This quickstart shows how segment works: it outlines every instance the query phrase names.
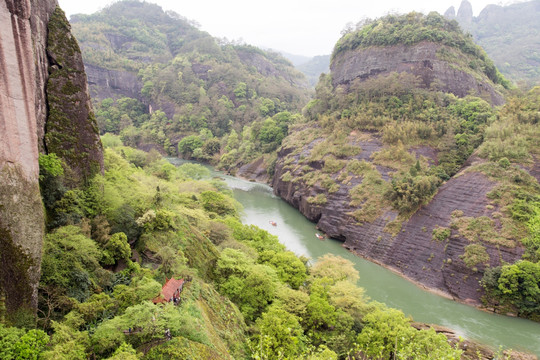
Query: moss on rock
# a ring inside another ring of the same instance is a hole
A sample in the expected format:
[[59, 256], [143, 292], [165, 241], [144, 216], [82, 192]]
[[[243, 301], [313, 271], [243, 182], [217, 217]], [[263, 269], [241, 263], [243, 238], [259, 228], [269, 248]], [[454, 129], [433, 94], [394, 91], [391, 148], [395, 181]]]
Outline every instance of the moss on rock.
[[47, 53], [49, 60], [49, 78], [47, 82], [47, 102], [49, 110], [45, 132], [45, 143], [48, 153], [56, 153], [75, 173], [74, 185], [82, 184], [93, 175], [103, 170], [103, 159], [102, 148], [97, 125], [91, 106], [86, 77], [80, 49], [76, 39], [72, 36], [69, 24], [63, 11], [57, 7], [51, 16], [48, 26]]
[[6, 319], [9, 324], [20, 326], [30, 326], [34, 323], [37, 304], [37, 290], [39, 278], [43, 233], [43, 212], [38, 183], [26, 179], [18, 167], [10, 165], [4, 165], [0, 170], [0, 261], [2, 265], [0, 269], [0, 295], [5, 296]]

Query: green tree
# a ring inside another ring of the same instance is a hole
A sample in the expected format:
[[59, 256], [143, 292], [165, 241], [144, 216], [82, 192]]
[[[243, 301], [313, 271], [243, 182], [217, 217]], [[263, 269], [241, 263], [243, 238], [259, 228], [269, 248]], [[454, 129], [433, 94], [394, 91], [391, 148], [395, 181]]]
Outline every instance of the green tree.
[[336, 255], [328, 254], [319, 258], [310, 270], [310, 274], [313, 279], [322, 278], [330, 279], [332, 283], [337, 283], [335, 282], [346, 280], [355, 284], [359, 278], [359, 275], [352, 262]]
[[305, 341], [302, 328], [297, 317], [276, 306], [271, 306], [256, 322], [259, 332], [254, 339], [256, 343], [263, 344], [262, 349], [259, 347], [260, 350], [264, 352], [264, 358], [271, 359], [296, 359], [305, 350]]
[[298, 289], [305, 281], [307, 277], [307, 269], [303, 262], [293, 253], [289, 251], [283, 252], [276, 252], [272, 250], [267, 250], [259, 253], [259, 263], [266, 264], [272, 266], [276, 271], [280, 280], [289, 285], [294, 289]]
[[102, 262], [107, 265], [112, 265], [121, 260], [129, 260], [131, 256], [131, 250], [127, 237], [123, 232], [119, 232], [112, 235], [104, 247], [103, 256]]
[[73, 297], [80, 301], [84, 301], [91, 293], [95, 285], [96, 276], [95, 271], [100, 268], [98, 260], [101, 256], [101, 253], [94, 241], [83, 235], [80, 228], [73, 226], [67, 226], [58, 229], [46, 236], [44, 244], [44, 253], [42, 261], [42, 266], [41, 283], [58, 287], [65, 290], [68, 296]]
[[523, 260], [511, 265], [503, 265], [500, 276], [498, 280], [498, 288], [501, 292], [504, 299], [514, 305], [522, 315], [529, 316], [534, 315], [538, 317], [540, 313], [540, 263], [533, 263], [527, 260]]
[[215, 213], [221, 216], [236, 215], [236, 208], [233, 200], [223, 194], [222, 193], [208, 190], [201, 193], [200, 195], [202, 204], [205, 210]]
[[197, 149], [203, 146], [203, 142], [198, 135], [190, 135], [185, 137], [178, 143], [178, 152], [184, 156], [186, 158], [190, 158], [196, 149]]

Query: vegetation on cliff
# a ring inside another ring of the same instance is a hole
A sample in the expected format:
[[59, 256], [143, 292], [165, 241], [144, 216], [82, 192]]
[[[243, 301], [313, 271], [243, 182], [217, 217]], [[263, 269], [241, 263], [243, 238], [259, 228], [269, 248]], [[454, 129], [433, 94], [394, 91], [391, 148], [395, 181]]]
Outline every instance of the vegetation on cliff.
[[[528, 88], [538, 85], [540, 78], [540, 54], [537, 47], [539, 36], [540, 25], [537, 19], [540, 14], [540, 8], [537, 1], [527, 1], [504, 6], [491, 4], [486, 6], [477, 16], [473, 17], [471, 11], [469, 16], [463, 16], [455, 18], [466, 31], [470, 32], [477, 43], [483, 47], [503, 74], [521, 86]], [[463, 1], [462, 6], [472, 7], [470, 3]], [[453, 13], [444, 15], [454, 19]]]
[[[421, 209], [432, 201], [440, 186], [465, 173], [481, 173], [489, 181], [486, 199], [478, 199], [486, 204], [480, 216], [465, 214], [456, 207], [449, 218], [442, 218], [423, 236], [444, 245], [440, 268], [451, 276], [457, 271], [462, 271], [464, 283], [471, 277], [484, 274], [485, 303], [501, 312], [511, 312], [534, 319], [538, 319], [539, 283], [537, 264], [536, 218], [539, 189], [537, 175], [538, 143], [538, 88], [526, 94], [516, 93], [502, 109], [495, 109], [482, 99], [471, 96], [458, 99], [455, 95], [419, 88], [420, 79], [408, 73], [391, 73], [352, 81], [347, 84], [333, 86], [331, 75], [322, 75], [316, 90], [316, 97], [303, 109], [304, 121], [296, 124], [284, 140], [277, 166], [279, 171], [273, 185], [295, 196], [288, 199], [303, 209], [307, 216], [317, 221], [323, 216], [335, 227], [326, 230], [344, 236], [330, 213], [336, 212], [336, 202], [343, 205], [343, 216], [350, 217], [367, 232], [380, 234], [372, 240], [374, 249], [384, 239], [407, 235], [405, 226]], [[498, 73], [484, 53], [452, 23], [434, 14], [423, 16], [415, 13], [398, 17], [392, 16], [369, 22], [363, 28], [345, 35], [336, 46], [334, 55], [360, 47], [389, 45], [422, 41], [439, 41], [476, 56], [486, 63], [477, 69], [487, 70], [497, 82]], [[448, 245], [459, 246], [451, 255], [446, 253]], [[478, 298], [482, 287], [476, 282], [474, 286]], [[506, 249], [506, 260], [502, 260], [501, 249]], [[425, 269], [435, 255], [431, 254], [426, 263]], [[413, 264], [405, 264], [404, 271]], [[354, 248], [354, 240], [348, 244]]]
[[503, 264], [498, 267], [487, 269], [484, 276], [483, 283], [486, 293], [485, 300], [487, 305], [495, 307], [498, 311], [516, 313], [520, 316], [540, 321], [540, 186], [537, 178], [530, 175], [538, 172], [538, 160], [540, 156], [540, 145], [537, 141], [540, 137], [540, 87], [535, 87], [527, 93], [510, 98], [507, 104], [500, 111], [497, 119], [486, 129], [485, 140], [479, 149], [478, 154], [490, 162], [476, 166], [479, 171], [483, 171], [498, 184], [489, 195], [494, 209], [492, 217], [502, 224], [502, 228], [498, 236], [482, 240], [489, 241], [495, 238], [512, 239], [521, 243], [525, 248], [522, 259], [513, 264]]
[[50, 18], [48, 23], [47, 52], [49, 60], [49, 75], [46, 88], [48, 113], [45, 129], [45, 148], [47, 152], [56, 154], [68, 164], [72, 173], [71, 180], [73, 184], [81, 184], [103, 169], [102, 147], [99, 137], [99, 131], [91, 106], [80, 48], [76, 40], [70, 32], [70, 26], [63, 11], [57, 6]]
[[455, 20], [448, 20], [435, 12], [431, 12], [426, 16], [420, 13], [413, 12], [405, 15], [390, 15], [374, 20], [366, 20], [359, 23], [355, 31], [347, 32], [336, 44], [332, 55], [332, 59], [342, 52], [373, 46], [389, 46], [398, 44], [413, 45], [423, 41], [438, 43], [460, 50], [464, 54], [472, 55], [474, 59], [467, 65], [473, 70], [478, 70], [482, 72], [494, 83], [509, 87], [509, 83], [499, 72], [482, 48], [475, 44], [471, 36], [463, 33]]

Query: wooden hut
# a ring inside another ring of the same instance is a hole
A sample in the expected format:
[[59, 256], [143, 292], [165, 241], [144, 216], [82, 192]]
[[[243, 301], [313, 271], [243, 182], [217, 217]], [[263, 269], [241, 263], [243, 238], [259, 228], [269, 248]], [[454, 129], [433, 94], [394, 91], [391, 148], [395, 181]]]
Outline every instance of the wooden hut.
[[166, 279], [166, 283], [163, 286], [160, 295], [153, 299], [153, 304], [172, 302], [177, 303], [179, 299], [180, 294], [182, 291], [184, 283], [184, 279], [176, 279], [172, 278], [170, 279]]

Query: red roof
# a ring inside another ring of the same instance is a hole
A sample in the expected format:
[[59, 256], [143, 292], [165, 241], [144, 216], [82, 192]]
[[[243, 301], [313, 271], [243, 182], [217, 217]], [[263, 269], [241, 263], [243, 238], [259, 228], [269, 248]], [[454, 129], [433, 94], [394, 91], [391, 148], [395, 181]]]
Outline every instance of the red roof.
[[173, 296], [176, 291], [181, 288], [185, 280], [181, 279], [176, 279], [172, 278], [167, 280], [165, 284], [163, 285], [160, 296], [154, 300], [155, 303], [157, 299], [162, 297], [159, 302], [163, 301], [168, 302]]

